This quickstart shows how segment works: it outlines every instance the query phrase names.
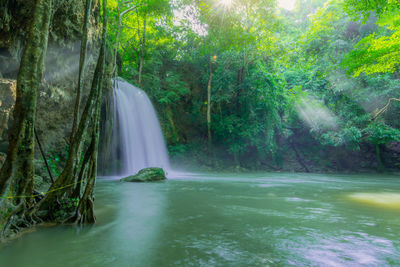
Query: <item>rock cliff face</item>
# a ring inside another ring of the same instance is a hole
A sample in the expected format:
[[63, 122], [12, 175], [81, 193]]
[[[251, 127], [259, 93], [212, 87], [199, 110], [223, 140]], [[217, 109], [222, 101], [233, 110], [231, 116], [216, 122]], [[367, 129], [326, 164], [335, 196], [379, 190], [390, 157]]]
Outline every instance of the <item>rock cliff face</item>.
[[[74, 87], [72, 82], [70, 87], [62, 87], [55, 85], [43, 84], [40, 90], [37, 105], [37, 115], [35, 125], [40, 136], [43, 136], [42, 144], [49, 150], [56, 152], [60, 152], [67, 144], [67, 140], [71, 132], [74, 101]], [[8, 140], [8, 131], [12, 123], [13, 117], [12, 111], [14, 107], [16, 96], [16, 80], [0, 79], [0, 152], [6, 152]]]
[[11, 124], [12, 116], [12, 111], [15, 103], [16, 93], [16, 81], [14, 80], [0, 79], [0, 152], [5, 152], [4, 150], [6, 146], [5, 144], [8, 140], [7, 136], [8, 130]]
[[[43, 83], [39, 91], [39, 96], [37, 100], [37, 109], [35, 126], [48, 159], [58, 168], [59, 162], [61, 162], [67, 151], [68, 140], [70, 136], [72, 126], [74, 101], [75, 101], [75, 90], [73, 82], [64, 81], [53, 84]], [[16, 98], [16, 80], [6, 79], [0, 79], [0, 167], [4, 161], [8, 146], [8, 132], [12, 124], [13, 118], [13, 110]], [[42, 159], [37, 148], [35, 151], [35, 162], [37, 174], [48, 176], [44, 168]]]

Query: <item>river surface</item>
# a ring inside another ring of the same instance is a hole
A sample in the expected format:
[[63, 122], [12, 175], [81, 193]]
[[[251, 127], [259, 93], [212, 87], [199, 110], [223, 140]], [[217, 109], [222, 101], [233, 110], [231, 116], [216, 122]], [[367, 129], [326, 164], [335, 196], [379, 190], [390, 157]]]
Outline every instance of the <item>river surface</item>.
[[[173, 178], [165, 182], [144, 184], [132, 183], [122, 183], [117, 180], [99, 179], [96, 188], [96, 206], [97, 224], [81, 228], [67, 226], [47, 228], [39, 227], [35, 231], [6, 244], [0, 251], [0, 267], [49, 266], [208, 266], [400, 266], [400, 202], [395, 202], [400, 190], [400, 177], [380, 175], [327, 175], [270, 173], [265, 174], [188, 174]], [[362, 199], [372, 195], [372, 201], [356, 199], [361, 194]], [[380, 195], [385, 201], [379, 204]]]

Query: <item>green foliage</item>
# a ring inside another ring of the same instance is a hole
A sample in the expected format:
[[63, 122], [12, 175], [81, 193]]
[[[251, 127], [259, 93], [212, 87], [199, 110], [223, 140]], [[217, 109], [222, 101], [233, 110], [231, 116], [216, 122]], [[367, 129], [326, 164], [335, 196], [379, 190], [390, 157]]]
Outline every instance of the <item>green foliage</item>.
[[361, 141], [362, 135], [362, 134], [361, 130], [353, 126], [346, 128], [338, 132], [328, 132], [321, 135], [321, 143], [325, 145], [335, 146], [336, 147], [345, 145], [351, 149], [355, 150], [359, 150], [360, 148], [359, 146]]
[[399, 1], [395, 0], [380, 0], [368, 1], [348, 0], [344, 0], [344, 6], [349, 14], [354, 17], [358, 18], [362, 17], [366, 18], [375, 13], [379, 16], [385, 15], [385, 13], [394, 11], [400, 7]]
[[[47, 159], [48, 163], [53, 175], [57, 177], [60, 175], [61, 166], [59, 165], [62, 163], [62, 159], [61, 155], [52, 151], [51, 150]], [[45, 169], [45, 170], [47, 174], [47, 169]], [[42, 167], [45, 168], [45, 166]]]
[[[220, 108], [220, 112], [214, 115], [212, 127], [217, 141], [222, 141], [228, 145], [228, 151], [235, 156], [239, 156], [256, 151], [258, 155], [269, 156], [274, 158], [278, 149], [277, 139], [282, 133], [282, 118], [287, 107], [286, 102], [288, 97], [283, 79], [268, 70], [265, 62], [260, 61], [246, 69], [250, 74], [238, 88], [237, 81], [237, 68], [231, 65], [229, 70], [224, 64], [219, 65], [215, 73], [215, 80], [214, 87], [216, 91], [213, 98], [213, 103]], [[220, 61], [225, 62], [235, 62], [241, 55], [230, 51], [220, 55]]]
[[[160, 114], [161, 123], [169, 145], [170, 154], [181, 159], [188, 153], [201, 158], [192, 151], [199, 150], [201, 154], [211, 148], [205, 146], [207, 134], [207, 88], [211, 70], [212, 75], [211, 92], [211, 123], [212, 141], [216, 151], [227, 151], [229, 158], [237, 165], [270, 163], [275, 166], [281, 166], [285, 157], [293, 155], [291, 144], [296, 144], [302, 154], [306, 155], [331, 149], [358, 150], [365, 146], [380, 145], [398, 141], [399, 116], [400, 110], [398, 106], [392, 106], [379, 123], [372, 121], [373, 113], [384, 105], [389, 97], [400, 97], [400, 87], [396, 73], [399, 63], [398, 28], [400, 24], [397, 2], [392, 0], [366, 1], [340, 0], [298, 0], [294, 11], [278, 10], [274, 0], [238, 0], [227, 6], [216, 0], [198, 1], [177, 0], [172, 2], [164, 1], [134, 1], [128, 4], [119, 1], [120, 12], [134, 5], [143, 4], [137, 11], [128, 13], [123, 17], [118, 52], [121, 77], [137, 85], [141, 53], [144, 48], [142, 41], [143, 26], [146, 18], [147, 31], [144, 60], [142, 88], [148, 93]], [[109, 41], [114, 43], [117, 35], [118, 3], [114, 1], [110, 8], [114, 23]], [[394, 72], [394, 74], [378, 74], [384, 72]]]
[[367, 140], [373, 144], [379, 145], [384, 144], [386, 144], [390, 142], [399, 142], [400, 140], [400, 131], [389, 126], [381, 122], [377, 122], [375, 123], [371, 123], [366, 129]]
[[185, 154], [188, 150], [188, 146], [184, 144], [178, 144], [174, 145], [169, 145], [168, 148], [169, 154], [173, 157], [181, 156]]
[[353, 73], [354, 77], [358, 77], [362, 72], [368, 75], [378, 73], [392, 73], [398, 71], [400, 60], [400, 2], [395, 0], [363, 1], [346, 0], [344, 5], [348, 13], [356, 19], [364, 17], [364, 21], [373, 14], [377, 14], [378, 18], [376, 24], [380, 27], [378, 31], [372, 33], [360, 40], [355, 46], [353, 51], [348, 55], [342, 65], [347, 67], [349, 73]]

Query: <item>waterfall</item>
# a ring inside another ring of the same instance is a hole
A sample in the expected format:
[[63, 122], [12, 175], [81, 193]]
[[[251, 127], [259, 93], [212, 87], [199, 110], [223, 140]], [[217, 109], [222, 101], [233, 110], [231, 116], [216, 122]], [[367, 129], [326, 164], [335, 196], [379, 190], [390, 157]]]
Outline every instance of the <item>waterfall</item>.
[[114, 87], [114, 111], [113, 144], [111, 154], [114, 160], [119, 160], [119, 165], [116, 169], [118, 175], [131, 175], [146, 167], [160, 167], [167, 171], [170, 168], [168, 155], [165, 142], [157, 116], [152, 104], [145, 92], [121, 79], [116, 79], [113, 81]]

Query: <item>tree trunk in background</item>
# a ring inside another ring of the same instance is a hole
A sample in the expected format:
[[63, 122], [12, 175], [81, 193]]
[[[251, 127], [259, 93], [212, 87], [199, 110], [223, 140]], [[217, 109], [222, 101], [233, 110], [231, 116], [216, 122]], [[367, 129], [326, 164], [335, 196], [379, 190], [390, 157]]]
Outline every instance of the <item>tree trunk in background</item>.
[[166, 113], [165, 113], [169, 122], [171, 132], [170, 137], [173, 141], [174, 142], [179, 142], [179, 135], [177, 130], [175, 124], [173, 116], [173, 112], [171, 106], [169, 105], [164, 109], [166, 109]]
[[[79, 224], [90, 223], [94, 223], [96, 220], [94, 213], [94, 204], [93, 206], [94, 198], [93, 196], [94, 188], [97, 176], [98, 146], [99, 142], [100, 122], [100, 116], [102, 93], [102, 86], [100, 86], [99, 91], [98, 100], [98, 104], [96, 110], [94, 126], [91, 144], [89, 152], [90, 153], [90, 157], [88, 172], [86, 182], [86, 186], [78, 205], [77, 212], [76, 222]], [[102, 85], [102, 82], [99, 83]], [[105, 47], [105, 41], [104, 44]]]
[[100, 53], [100, 61], [102, 73], [101, 72], [98, 88], [97, 104], [96, 106], [92, 136], [89, 166], [88, 173], [86, 181], [86, 186], [82, 196], [78, 204], [76, 221], [78, 224], [89, 223], [94, 223], [96, 220], [94, 213], [94, 204], [93, 206], [94, 199], [93, 195], [97, 174], [98, 151], [100, 128], [100, 117], [102, 102], [103, 79], [104, 75], [105, 67], [105, 53], [106, 47], [107, 25], [107, 17], [106, 0], [103, 0], [103, 24], [102, 43]]
[[117, 67], [117, 56], [119, 48], [119, 38], [121, 30], [122, 24], [122, 18], [125, 13], [121, 13], [121, 10], [120, 1], [117, 1], [118, 22], [117, 26], [117, 30], [116, 34], [113, 54], [112, 71], [112, 77], [116, 77], [118, 76]]
[[74, 190], [71, 196], [72, 198], [79, 199], [81, 195], [82, 183], [84, 181], [84, 177], [86, 177], [86, 173], [88, 172], [88, 168], [87, 167], [91, 158], [92, 152], [93, 148], [94, 150], [94, 145], [93, 140], [92, 140], [84, 155], [83, 162], [82, 160], [82, 165], [79, 172], [78, 176], [78, 180]]
[[71, 145], [75, 134], [77, 129], [79, 112], [80, 102], [81, 97], [82, 85], [84, 77], [84, 73], [86, 56], [87, 49], [88, 35], [89, 21], [91, 10], [92, 0], [86, 0], [85, 10], [85, 14], [83, 24], [81, 44], [80, 57], [79, 68], [78, 81], [76, 98], [74, 110], [74, 117], [71, 136], [70, 143]]
[[142, 84], [142, 76], [144, 61], [145, 52], [146, 36], [146, 23], [147, 17], [145, 14], [144, 18], [143, 33], [143, 35], [141, 45], [141, 52], [139, 68], [139, 72], [138, 81], [140, 87]]
[[[117, 1], [117, 5], [118, 21], [116, 34], [114, 47], [113, 49], [113, 53], [112, 72], [112, 77], [116, 77], [121, 70], [121, 65], [119, 65], [118, 72], [117, 71], [117, 59], [119, 47], [119, 38], [121, 31], [122, 23], [122, 19], [124, 15], [128, 13], [137, 8], [136, 6], [133, 6], [121, 12], [121, 8], [120, 1]], [[125, 2], [125, 4], [130, 2], [128, 1], [129, 2]]]
[[[21, 60], [17, 83], [16, 101], [13, 114], [14, 121], [9, 133], [9, 145], [7, 154], [7, 158], [0, 171], [0, 192], [2, 197], [7, 196], [32, 196], [33, 188], [34, 167], [33, 163], [34, 157], [34, 129], [37, 95], [41, 82], [44, 66], [44, 60], [47, 50], [50, 21], [52, 10], [52, 0], [37, 0], [34, 7], [32, 23], [30, 24], [29, 37]], [[10, 227], [17, 227], [22, 223], [21, 216], [23, 219], [25, 211], [32, 205], [33, 198], [18, 198], [4, 199], [0, 200], [1, 211], [8, 206], [13, 211], [6, 213], [10, 216], [5, 216], [1, 213], [0, 220], [1, 235], [7, 232]]]
[[[96, 219], [94, 213], [94, 201], [93, 194], [97, 173], [98, 145], [99, 140], [100, 116], [102, 93], [101, 94], [102, 88], [100, 88], [100, 92], [98, 98], [99, 102], [96, 109], [93, 128], [91, 140], [89, 147], [86, 152], [79, 179], [77, 186], [72, 196], [80, 199], [75, 215], [72, 220], [76, 223], [80, 224], [89, 223], [95, 223]], [[83, 195], [81, 192], [82, 185], [85, 169], [87, 169], [86, 184], [83, 191]]]
[[210, 149], [212, 144], [211, 125], [211, 97], [212, 79], [213, 75], [212, 68], [212, 62], [210, 59], [209, 66], [209, 77], [207, 89], [207, 123], [208, 141], [209, 147]]

